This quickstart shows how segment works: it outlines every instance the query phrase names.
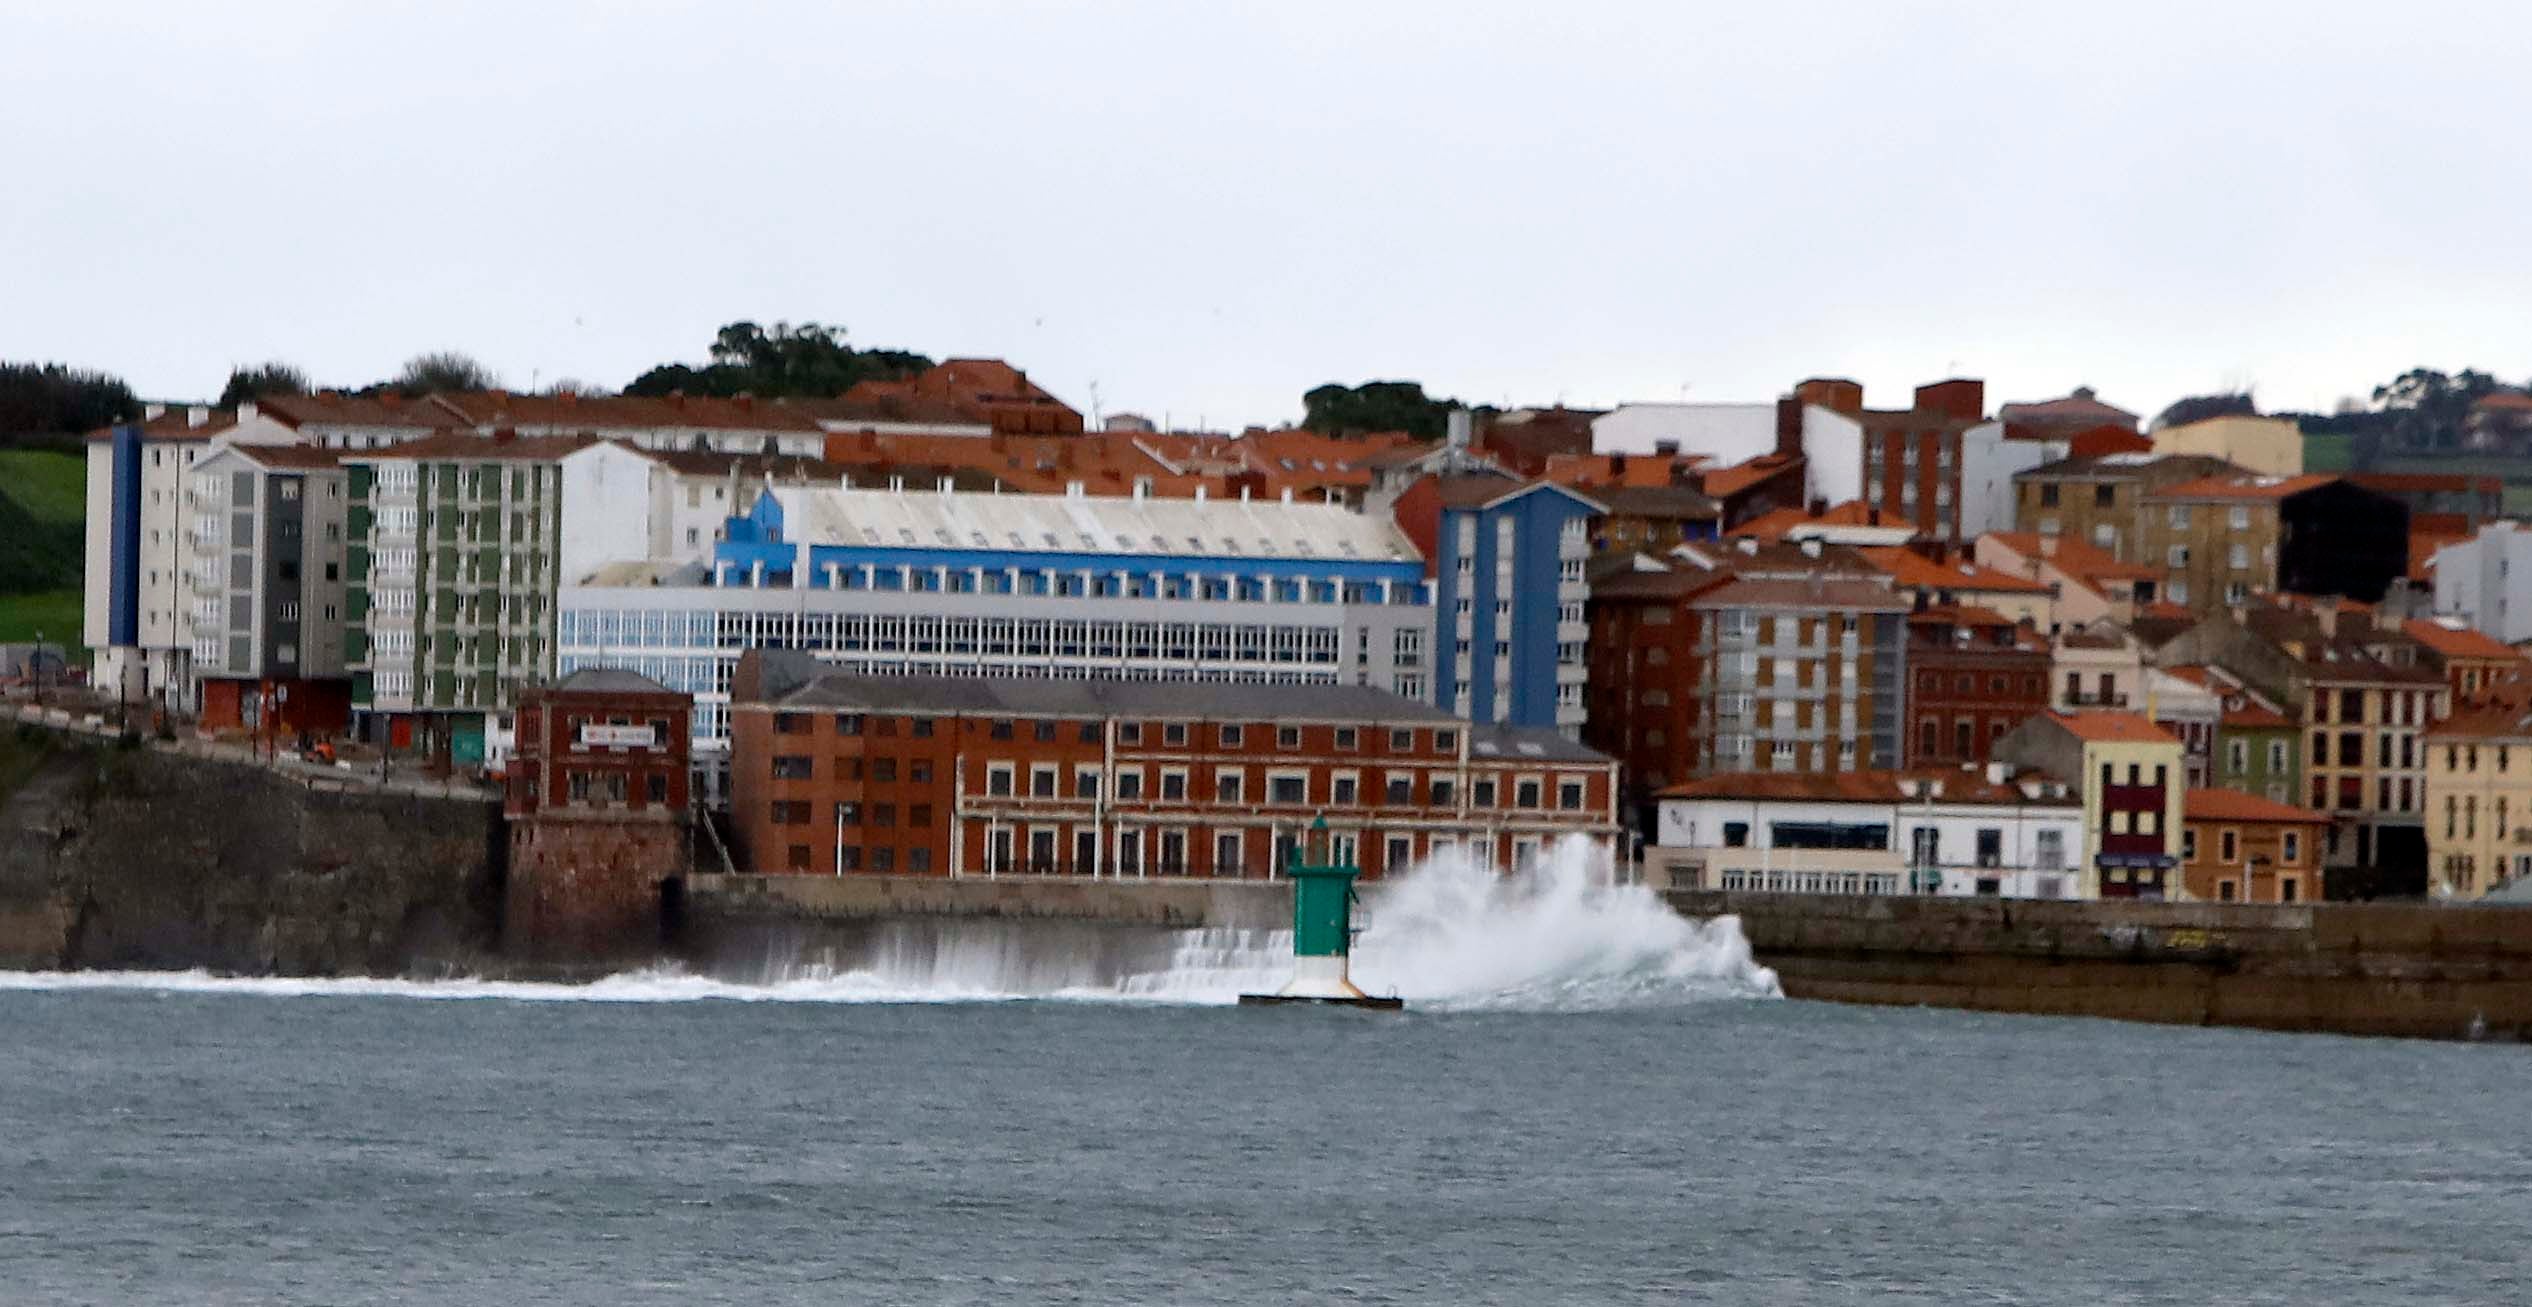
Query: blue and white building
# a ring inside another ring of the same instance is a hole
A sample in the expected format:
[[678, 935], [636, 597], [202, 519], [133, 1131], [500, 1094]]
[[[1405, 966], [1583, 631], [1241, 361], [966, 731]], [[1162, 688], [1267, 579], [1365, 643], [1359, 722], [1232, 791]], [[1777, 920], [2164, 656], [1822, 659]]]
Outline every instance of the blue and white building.
[[1433, 702], [1467, 720], [1528, 727], [1550, 727], [1577, 739], [1585, 717], [1587, 564], [1590, 556], [1589, 522], [1606, 508], [1582, 493], [1556, 484], [1482, 476], [1438, 477], [1434, 487], [1439, 503], [1434, 562], [1437, 659]]
[[1331, 505], [1282, 501], [1008, 494], [954, 490], [773, 486], [725, 525], [708, 568], [674, 559], [610, 564], [565, 584], [559, 603], [558, 674], [595, 666], [625, 667], [697, 696], [694, 743], [701, 769], [726, 764], [729, 681], [742, 651], [757, 646], [802, 649], [851, 672], [965, 676], [1023, 676], [1276, 684], [1365, 684], [1423, 699], [1432, 689], [1433, 586], [1413, 545], [1393, 521]]

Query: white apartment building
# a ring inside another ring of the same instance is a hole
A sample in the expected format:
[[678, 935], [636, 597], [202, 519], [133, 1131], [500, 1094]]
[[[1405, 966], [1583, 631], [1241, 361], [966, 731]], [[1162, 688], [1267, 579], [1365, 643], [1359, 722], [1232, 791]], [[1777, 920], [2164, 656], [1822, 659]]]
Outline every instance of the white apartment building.
[[2067, 786], [1990, 764], [1986, 769], [1828, 774], [1742, 773], [1710, 777], [1665, 790], [1659, 798], [1655, 842], [1644, 854], [1648, 878], [1682, 888], [1842, 894], [1924, 894], [2061, 899], [2079, 894], [2083, 823], [2082, 798]]

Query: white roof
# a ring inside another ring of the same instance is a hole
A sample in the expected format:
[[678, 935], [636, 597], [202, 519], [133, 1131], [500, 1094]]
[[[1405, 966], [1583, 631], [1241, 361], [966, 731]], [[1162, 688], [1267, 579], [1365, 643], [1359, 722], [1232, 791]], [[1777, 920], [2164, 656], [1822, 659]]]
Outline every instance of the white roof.
[[1367, 561], [1420, 561], [1420, 555], [1391, 518], [1357, 513], [1338, 505], [1270, 500], [1196, 499], [783, 486], [771, 490], [784, 511], [786, 540], [798, 543], [868, 547], [1325, 559]]

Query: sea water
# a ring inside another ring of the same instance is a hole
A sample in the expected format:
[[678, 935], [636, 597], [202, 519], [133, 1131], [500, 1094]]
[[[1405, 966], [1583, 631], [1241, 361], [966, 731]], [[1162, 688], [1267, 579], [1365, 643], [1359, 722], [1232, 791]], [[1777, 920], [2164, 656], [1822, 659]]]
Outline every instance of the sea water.
[[1185, 932], [1145, 968], [1013, 965], [1003, 944], [950, 942], [853, 966], [812, 958], [753, 982], [655, 970], [579, 987], [475, 982], [241, 980], [192, 975], [0, 975], [0, 1303], [1791, 1302], [2515, 1303], [2531, 1301], [2532, 1136], [2525, 1050], [1786, 1003], [1730, 924], [1685, 922], [1573, 849], [1508, 880], [1457, 864], [1428, 867], [1375, 899], [1356, 968], [1366, 987], [1409, 997], [1404, 1015], [1227, 1006], [1277, 979], [1282, 932]]

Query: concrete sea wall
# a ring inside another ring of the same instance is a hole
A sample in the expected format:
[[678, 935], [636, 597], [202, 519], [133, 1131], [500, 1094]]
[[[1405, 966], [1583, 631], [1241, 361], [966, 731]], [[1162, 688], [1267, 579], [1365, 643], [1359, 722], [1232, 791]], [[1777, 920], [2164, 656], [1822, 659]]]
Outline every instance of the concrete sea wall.
[[1789, 996], [1825, 1000], [2387, 1036], [2532, 1039], [2532, 909], [2371, 903], [2273, 906], [1830, 896], [1680, 891], [1666, 896], [1677, 911], [1694, 916], [1736, 915], [1759, 960], [1777, 971]]

